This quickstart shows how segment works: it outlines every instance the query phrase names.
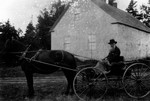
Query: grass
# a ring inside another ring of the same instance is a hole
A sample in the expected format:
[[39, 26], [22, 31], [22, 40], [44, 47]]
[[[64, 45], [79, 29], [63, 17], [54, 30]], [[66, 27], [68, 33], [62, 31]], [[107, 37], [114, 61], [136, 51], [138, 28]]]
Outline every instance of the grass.
[[[65, 93], [67, 83], [65, 82], [56, 82], [46, 81], [48, 82], [40, 83], [35, 83], [34, 85], [35, 93], [35, 97], [32, 99], [26, 99], [27, 91], [28, 88], [27, 87], [26, 83], [22, 83], [8, 84], [0, 84], [0, 101], [83, 101], [79, 99], [78, 99], [76, 95], [68, 96], [64, 95], [64, 91]], [[113, 89], [109, 89], [107, 93], [106, 94], [103, 99], [97, 101], [150, 101], [149, 100], [150, 96], [147, 97], [142, 99], [134, 99], [129, 97], [124, 91], [125, 90]], [[91, 101], [95, 101], [97, 100], [92, 99], [94, 100], [88, 100]]]

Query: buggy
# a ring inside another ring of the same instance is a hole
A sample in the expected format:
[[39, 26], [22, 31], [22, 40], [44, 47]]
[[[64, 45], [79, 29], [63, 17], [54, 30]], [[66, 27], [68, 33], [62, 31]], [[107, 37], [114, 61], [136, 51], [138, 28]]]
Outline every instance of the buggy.
[[124, 89], [127, 94], [128, 95], [133, 98], [142, 98], [146, 96], [150, 93], [150, 68], [145, 62], [137, 60], [131, 61], [123, 61], [123, 60], [117, 63], [114, 63], [112, 67], [111, 72], [107, 73], [106, 73], [98, 66], [87, 67], [80, 70], [76, 75], [73, 82], [73, 88], [76, 95], [81, 99], [87, 100], [88, 99], [99, 99], [103, 97], [106, 93], [109, 87], [110, 88]]

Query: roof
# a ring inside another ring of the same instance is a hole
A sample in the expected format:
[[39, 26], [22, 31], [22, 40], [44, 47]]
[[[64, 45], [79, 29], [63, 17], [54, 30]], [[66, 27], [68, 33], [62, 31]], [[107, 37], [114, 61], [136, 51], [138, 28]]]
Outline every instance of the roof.
[[149, 33], [150, 33], [150, 28], [146, 26], [141, 22], [137, 19], [133, 17], [133, 16], [126, 12], [117, 8], [113, 7], [109, 5], [104, 2], [103, 2], [100, 0], [91, 0], [92, 2], [108, 14], [112, 17], [118, 21], [111, 24], [120, 24], [130, 27], [137, 29], [141, 31], [143, 31]]
[[61, 14], [55, 22], [51, 28], [49, 32], [53, 32], [53, 30], [55, 27], [59, 22], [64, 15], [69, 8], [71, 6], [69, 4], [65, 6], [65, 8]]
[[[116, 19], [117, 22], [113, 22], [112, 24], [119, 24], [124, 25], [129, 27], [134, 28], [147, 33], [150, 33], [150, 28], [146, 26], [141, 22], [137, 19], [132, 16], [128, 13], [124, 11], [117, 8], [111, 6], [100, 0], [91, 0], [91, 1], [105, 12], [115, 19]], [[60, 16], [54, 24], [51, 29], [52, 30], [54, 29], [56, 25], [57, 25], [68, 9], [69, 9], [70, 5], [68, 4]]]

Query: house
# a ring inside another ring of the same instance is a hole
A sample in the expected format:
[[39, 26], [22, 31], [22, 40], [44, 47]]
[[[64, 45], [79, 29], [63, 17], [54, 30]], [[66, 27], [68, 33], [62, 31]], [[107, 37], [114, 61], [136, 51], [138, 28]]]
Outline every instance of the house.
[[113, 7], [100, 0], [78, 0], [78, 2], [76, 1], [70, 6], [68, 5], [65, 10], [62, 14], [59, 19], [54, 25], [54, 31], [51, 36], [52, 37], [51, 44], [51, 49], [54, 50], [65, 50], [70, 52], [81, 56], [86, 57], [97, 59], [101, 59], [107, 56], [110, 47], [108, 43], [110, 39], [114, 39], [118, 42], [117, 45], [120, 49], [121, 51], [121, 55], [125, 57], [126, 60], [134, 59], [144, 57], [150, 55], [150, 29], [144, 25], [139, 21], [126, 12], [119, 9], [115, 7]]

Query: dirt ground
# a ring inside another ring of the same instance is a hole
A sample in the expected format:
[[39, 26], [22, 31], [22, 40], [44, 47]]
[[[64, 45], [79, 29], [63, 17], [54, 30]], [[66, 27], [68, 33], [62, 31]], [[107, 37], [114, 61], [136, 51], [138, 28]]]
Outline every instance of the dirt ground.
[[[23, 77], [10, 77], [0, 78], [0, 101], [80, 101], [82, 100], [78, 99], [76, 95], [68, 96], [64, 95], [65, 89], [66, 91], [67, 82], [64, 76], [48, 76], [46, 77], [34, 77], [34, 82], [35, 96], [34, 98], [29, 100], [29, 99], [26, 98], [27, 92], [28, 87], [27, 89], [26, 79]], [[125, 90], [113, 89], [109, 89], [104, 98], [99, 101], [149, 101], [150, 97], [150, 95], [142, 99], [134, 99], [129, 97], [124, 91]], [[90, 101], [94, 101], [96, 100], [92, 100]]]

